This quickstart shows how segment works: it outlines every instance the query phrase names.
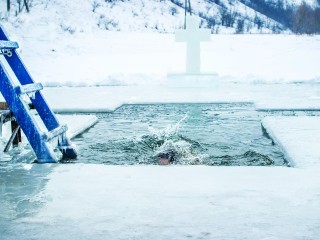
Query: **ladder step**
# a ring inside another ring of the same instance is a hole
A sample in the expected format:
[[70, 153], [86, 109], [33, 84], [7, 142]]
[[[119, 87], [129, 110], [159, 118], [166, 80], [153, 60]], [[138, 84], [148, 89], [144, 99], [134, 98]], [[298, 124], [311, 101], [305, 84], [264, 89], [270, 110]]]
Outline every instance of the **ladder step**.
[[48, 142], [49, 141], [56, 137], [61, 135], [67, 131], [68, 129], [67, 125], [62, 125], [53, 130], [49, 132], [43, 134], [43, 140]]
[[17, 42], [7, 41], [0, 40], [0, 49], [14, 49], [19, 48], [19, 46]]
[[43, 87], [41, 83], [36, 83], [32, 84], [23, 85], [16, 87], [16, 93], [19, 95], [30, 93], [36, 92], [42, 90], [43, 88]]

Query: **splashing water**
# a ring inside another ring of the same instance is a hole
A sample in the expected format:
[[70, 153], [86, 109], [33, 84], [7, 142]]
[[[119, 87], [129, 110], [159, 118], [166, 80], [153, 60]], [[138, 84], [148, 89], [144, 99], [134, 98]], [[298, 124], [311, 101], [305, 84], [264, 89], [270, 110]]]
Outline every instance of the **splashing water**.
[[[194, 150], [194, 145], [200, 145], [200, 144], [187, 138], [182, 136], [179, 132], [180, 128], [185, 120], [189, 117], [186, 115], [176, 123], [167, 125], [164, 129], [157, 129], [153, 127], [148, 128], [150, 134], [142, 136], [139, 140], [145, 144], [149, 146], [152, 151], [152, 158], [158, 158], [159, 154], [171, 151], [175, 153], [176, 159], [176, 163], [185, 164], [189, 164], [199, 162], [207, 154], [197, 154]], [[139, 141], [135, 143], [139, 145]]]
[[189, 116], [186, 115], [180, 120], [175, 124], [170, 124], [163, 129], [157, 129], [149, 126], [149, 134], [143, 136], [135, 139], [135, 144], [138, 148], [142, 146], [141, 150], [144, 149], [148, 156], [156, 159], [161, 153], [170, 152], [175, 153], [176, 159], [175, 163], [186, 164], [199, 163], [200, 161], [206, 154], [197, 153], [195, 150], [195, 146], [200, 146], [200, 144], [187, 138], [182, 136], [179, 132], [180, 127], [185, 119]]

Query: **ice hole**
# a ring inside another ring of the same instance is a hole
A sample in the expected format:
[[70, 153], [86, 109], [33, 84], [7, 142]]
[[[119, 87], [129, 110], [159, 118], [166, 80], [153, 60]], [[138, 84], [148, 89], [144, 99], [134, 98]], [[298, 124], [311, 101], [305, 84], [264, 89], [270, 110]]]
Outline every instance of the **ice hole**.
[[270, 113], [255, 111], [253, 103], [217, 103], [215, 104], [157, 104], [135, 105], [125, 105], [113, 112], [97, 114], [99, 121], [95, 126], [75, 139], [74, 142], [77, 146], [79, 154], [78, 162], [123, 165], [146, 164], [159, 164], [159, 156], [165, 152], [175, 152], [174, 164], [189, 165], [193, 164], [234, 166], [253, 166], [288, 165], [281, 151], [263, 131], [261, 124], [262, 118]]

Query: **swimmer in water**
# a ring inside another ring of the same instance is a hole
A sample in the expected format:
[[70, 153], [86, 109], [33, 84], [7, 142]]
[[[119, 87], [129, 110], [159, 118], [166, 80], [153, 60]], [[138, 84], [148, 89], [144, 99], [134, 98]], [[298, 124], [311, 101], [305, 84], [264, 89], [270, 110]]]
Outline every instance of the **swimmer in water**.
[[162, 165], [166, 165], [173, 164], [177, 158], [177, 156], [176, 152], [172, 150], [167, 150], [169, 151], [162, 152], [157, 155], [157, 156], [159, 159], [159, 164]]

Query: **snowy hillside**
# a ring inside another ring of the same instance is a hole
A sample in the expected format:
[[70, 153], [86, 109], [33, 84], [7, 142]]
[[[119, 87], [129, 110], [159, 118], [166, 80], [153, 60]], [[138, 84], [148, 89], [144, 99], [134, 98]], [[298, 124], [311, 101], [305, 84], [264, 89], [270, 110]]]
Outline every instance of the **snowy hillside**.
[[[82, 0], [80, 5], [76, 0], [63, 1], [59, 0], [33, 0], [29, 14], [24, 10], [16, 16], [13, 12], [13, 5], [10, 14], [2, 11], [2, 24], [12, 40], [19, 42], [20, 47], [18, 51], [27, 64], [29, 70], [36, 80], [47, 86], [105, 86], [159, 83], [164, 83], [168, 72], [179, 72], [184, 71], [185, 46], [174, 41], [173, 30], [183, 27], [184, 11], [171, 1], [149, 0], [122, 1]], [[318, 55], [320, 57], [317, 37], [277, 35], [273, 36], [248, 34], [244, 35], [239, 34], [233, 35], [213, 34], [211, 43], [202, 43], [202, 68], [204, 72], [216, 73], [218, 77], [224, 81], [283, 82], [319, 81]], [[250, 32], [273, 32], [262, 25], [260, 29], [248, 20], [258, 16], [273, 24], [279, 24], [261, 14], [255, 12], [238, 1], [233, 1], [232, 6], [248, 16], [244, 23], [253, 25]], [[205, 16], [219, 14], [219, 4], [206, 5], [203, 0], [191, 0], [193, 12]], [[214, 33], [235, 33], [238, 29], [215, 24], [212, 28]], [[6, 8], [5, 1], [1, 1], [1, 10]], [[220, 0], [221, 5], [223, 1], [230, 6], [232, 1]], [[202, 27], [207, 27], [203, 17]], [[173, 8], [177, 11], [172, 14]]]
[[[16, 3], [21, 1], [11, 1], [10, 12], [7, 12], [7, 5], [6, 1], [1, 1], [0, 6], [0, 13], [1, 23], [9, 27], [29, 29], [43, 26], [51, 28], [54, 31], [65, 31], [70, 33], [79, 32], [87, 32], [96, 29], [119, 31], [148, 31], [170, 33], [183, 26], [184, 20], [184, 0], [135, 0], [131, 1], [127, 0], [82, 0], [81, 2], [74, 0], [65, 1], [59, 0], [33, 0], [29, 2], [30, 13], [26, 13], [26, 7], [21, 3]], [[191, 9], [192, 13], [200, 16], [202, 20], [201, 25], [211, 29], [213, 33], [275, 33], [287, 31], [287, 27], [281, 20], [282, 12], [275, 12], [279, 3], [282, 8], [287, 8], [301, 4], [302, 0], [280, 0], [271, 0], [265, 1], [268, 5], [268, 9], [259, 2], [248, 0], [191, 0]], [[317, 6], [317, 0], [308, 0], [307, 2], [313, 6]], [[277, 14], [276, 18], [273, 14]]]

